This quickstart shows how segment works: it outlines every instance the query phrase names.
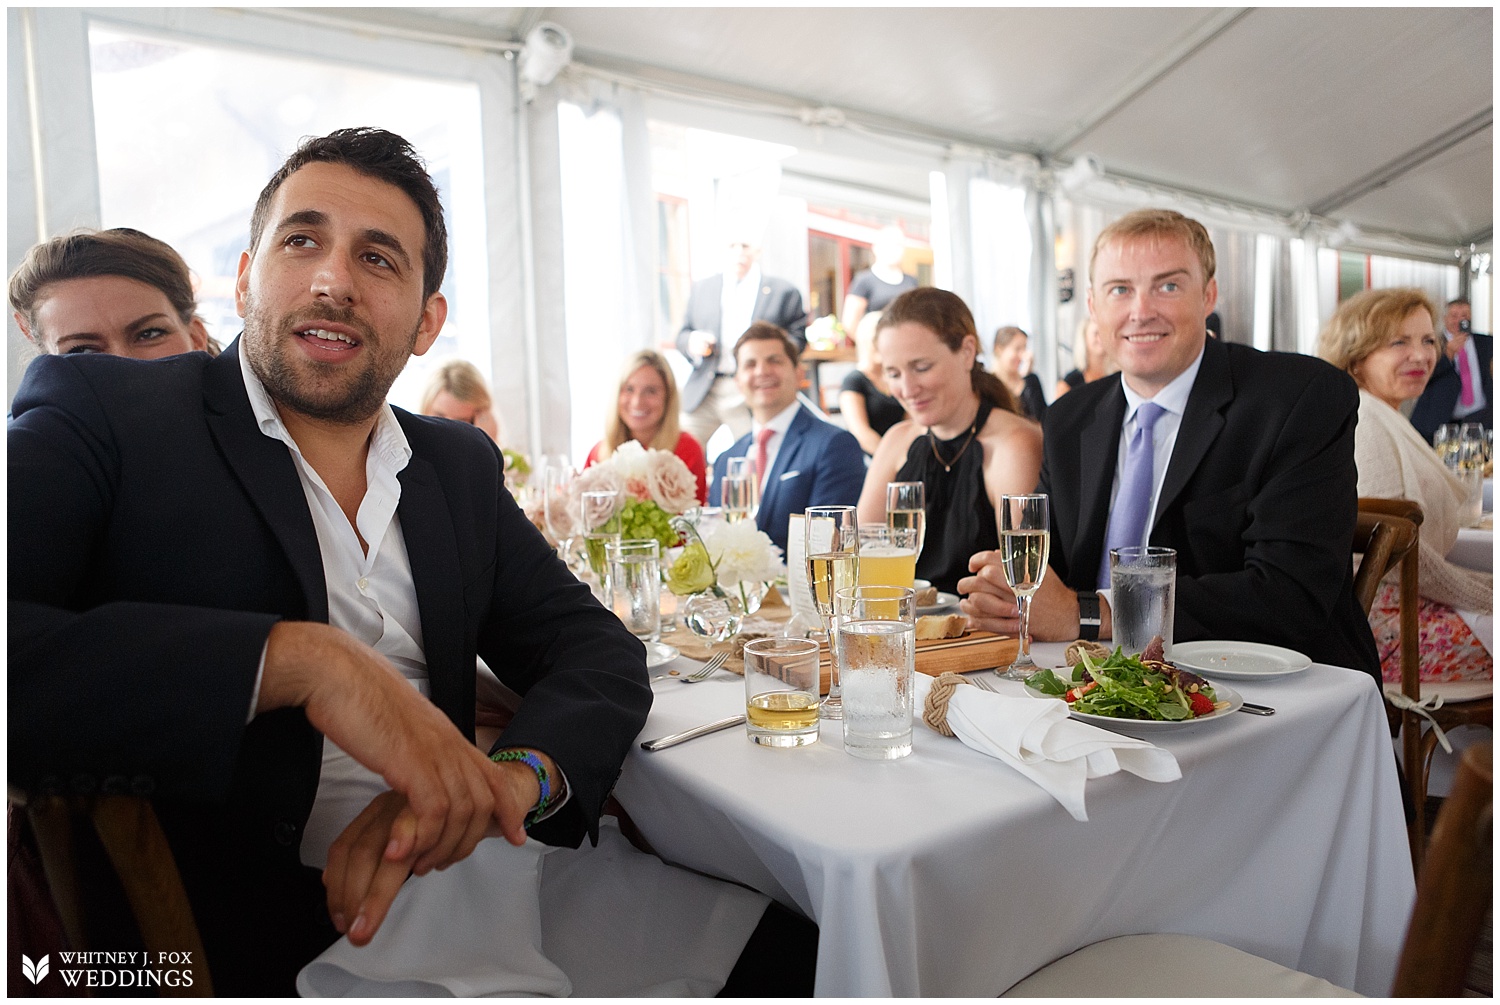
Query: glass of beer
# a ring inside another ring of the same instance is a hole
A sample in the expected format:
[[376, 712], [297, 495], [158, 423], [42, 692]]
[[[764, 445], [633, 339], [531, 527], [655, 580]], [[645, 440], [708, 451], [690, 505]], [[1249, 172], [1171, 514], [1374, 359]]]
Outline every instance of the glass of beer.
[[917, 532], [909, 528], [893, 529], [883, 524], [860, 524], [859, 529], [860, 541], [858, 586], [879, 585], [914, 588]]
[[815, 640], [790, 638], [764, 638], [747, 642], [744, 649], [744, 677], [746, 701], [746, 724], [748, 739], [757, 744], [782, 747], [804, 746], [816, 742], [819, 734], [819, 698], [820, 692], [819, 645]]

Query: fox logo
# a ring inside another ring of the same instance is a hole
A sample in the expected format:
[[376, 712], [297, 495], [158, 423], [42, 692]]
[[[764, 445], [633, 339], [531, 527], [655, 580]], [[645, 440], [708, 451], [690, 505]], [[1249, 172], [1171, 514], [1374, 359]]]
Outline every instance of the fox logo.
[[23, 974], [35, 985], [45, 978], [49, 972], [49, 956], [44, 955], [35, 964], [30, 958], [23, 954], [21, 958]]

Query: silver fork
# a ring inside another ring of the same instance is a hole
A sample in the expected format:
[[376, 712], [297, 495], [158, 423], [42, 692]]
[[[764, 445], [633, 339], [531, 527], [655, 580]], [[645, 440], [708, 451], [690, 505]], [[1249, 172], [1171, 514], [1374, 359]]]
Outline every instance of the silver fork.
[[970, 683], [984, 690], [994, 693], [1000, 693], [999, 689], [991, 682], [985, 678], [986, 671], [968, 675], [964, 678]]
[[693, 683], [705, 680], [721, 668], [727, 660], [729, 654], [725, 652], [719, 652], [712, 655], [702, 668], [677, 679], [683, 683]]

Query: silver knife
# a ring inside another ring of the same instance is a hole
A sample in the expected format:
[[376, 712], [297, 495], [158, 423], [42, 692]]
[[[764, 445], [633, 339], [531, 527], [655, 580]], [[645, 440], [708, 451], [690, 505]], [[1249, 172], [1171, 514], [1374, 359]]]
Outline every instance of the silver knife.
[[702, 736], [739, 725], [744, 723], [746, 719], [744, 713], [656, 739], [641, 742], [640, 747], [646, 751], [657, 751]]
[[1252, 714], [1264, 716], [1269, 716], [1275, 714], [1275, 709], [1270, 707], [1246, 702], [1242, 704], [1240, 710]]

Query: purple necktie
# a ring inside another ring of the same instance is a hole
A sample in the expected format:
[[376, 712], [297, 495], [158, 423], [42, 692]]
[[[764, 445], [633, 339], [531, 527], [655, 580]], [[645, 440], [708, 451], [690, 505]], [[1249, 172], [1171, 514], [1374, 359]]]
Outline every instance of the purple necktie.
[[1468, 343], [1466, 342], [1457, 355], [1455, 362], [1460, 378], [1461, 386], [1460, 403], [1463, 408], [1472, 408], [1475, 402], [1474, 388], [1467, 353]]
[[1146, 528], [1154, 482], [1154, 425], [1167, 410], [1149, 400], [1138, 407], [1135, 419], [1137, 429], [1128, 444], [1119, 487], [1110, 513], [1105, 546], [1101, 559], [1098, 577], [1098, 589], [1110, 588], [1110, 549], [1141, 545]]

